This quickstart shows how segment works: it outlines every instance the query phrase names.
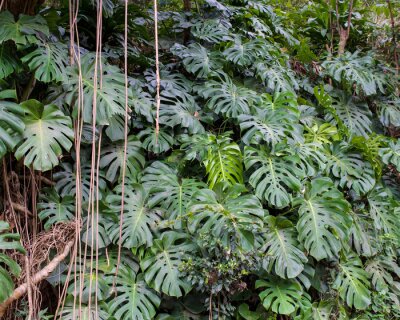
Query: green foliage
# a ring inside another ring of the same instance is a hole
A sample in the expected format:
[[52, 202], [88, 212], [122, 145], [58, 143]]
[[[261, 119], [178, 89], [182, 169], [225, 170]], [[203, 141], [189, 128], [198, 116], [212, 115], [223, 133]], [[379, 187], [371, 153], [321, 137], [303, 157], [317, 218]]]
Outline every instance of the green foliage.
[[288, 190], [297, 191], [301, 188], [301, 179], [306, 175], [300, 163], [300, 159], [296, 155], [284, 154], [281, 156], [277, 156], [265, 149], [258, 150], [251, 147], [246, 147], [244, 162], [247, 170], [253, 167], [254, 171], [249, 178], [249, 182], [253, 187], [258, 198], [266, 200], [270, 205], [278, 208], [282, 208], [288, 206], [292, 198]]
[[141, 263], [141, 267], [144, 272], [144, 278], [147, 283], [158, 292], [162, 292], [173, 297], [179, 297], [189, 292], [191, 288], [190, 284], [180, 275], [179, 268], [183, 257], [181, 256], [186, 252], [192, 252], [195, 248], [192, 243], [189, 242], [187, 235], [172, 231], [162, 233], [161, 238], [154, 240], [153, 246], [148, 249]]
[[[25, 125], [21, 118], [23, 113], [20, 108], [17, 104], [9, 101], [0, 101], [0, 158], [2, 158], [8, 151], [12, 151], [19, 142], [24, 131]], [[4, 91], [0, 93], [4, 96]]]
[[150, 194], [149, 203], [151, 207], [161, 206], [166, 212], [168, 219], [177, 226], [181, 226], [181, 220], [186, 213], [195, 193], [206, 186], [203, 182], [198, 181], [195, 179], [182, 178], [178, 176], [178, 172], [166, 164], [159, 162], [155, 162], [145, 169], [143, 178], [142, 179], [143, 185], [148, 189]]
[[54, 189], [45, 190], [45, 193], [41, 195], [41, 201], [37, 205], [39, 211], [39, 218], [46, 221], [44, 225], [45, 229], [49, 229], [53, 225], [59, 222], [73, 220], [74, 217], [75, 207], [74, 199], [72, 195], [68, 195], [63, 198], [60, 197]]
[[4, 253], [3, 254], [4, 250], [17, 250], [23, 253], [25, 252], [19, 241], [19, 235], [14, 233], [8, 233], [9, 228], [9, 224], [4, 221], [0, 221], [0, 263], [1, 261], [0, 270], [0, 282], [2, 285], [2, 289], [0, 292], [0, 302], [2, 302], [8, 298], [13, 292], [14, 288], [14, 284], [12, 276], [18, 277], [21, 271], [20, 266], [12, 259]]
[[308, 262], [304, 252], [299, 247], [296, 231], [293, 225], [289, 220], [282, 217], [277, 217], [269, 216], [267, 218], [269, 231], [266, 236], [265, 250], [266, 255], [264, 263], [271, 267], [274, 266], [274, 270], [277, 275], [282, 278], [293, 278], [299, 275], [304, 270], [304, 263]]
[[[121, 213], [121, 206], [123, 205], [122, 225], [122, 236], [120, 240], [123, 246], [129, 248], [143, 246], [141, 245], [151, 246], [153, 242], [153, 231], [156, 230], [160, 215], [155, 209], [151, 209], [147, 207], [147, 193], [142, 186], [138, 185], [133, 186], [129, 185], [125, 186], [124, 191], [123, 204], [121, 202], [122, 186], [120, 185], [115, 188], [112, 194], [108, 195], [106, 201], [109, 205], [111, 211], [117, 216], [120, 211]], [[111, 239], [116, 243], [118, 243], [120, 229], [119, 226], [118, 219], [109, 224], [109, 226], [107, 231]]]
[[[391, 1], [391, 13], [386, 2], [277, 0], [259, 1], [218, 0], [158, 2], [158, 58], [156, 62], [153, 13], [147, 1], [128, 2], [126, 48], [124, 2], [105, 0], [100, 11], [97, 1], [81, 1], [76, 12], [64, 2], [45, 2], [46, 7], [25, 8], [30, 15], [14, 14], [5, 10], [0, 13], [0, 150], [3, 199], [1, 203], [0, 249], [0, 302], [9, 296], [17, 283], [27, 282], [20, 274], [18, 250], [23, 254], [17, 231], [23, 229], [21, 243], [34, 246], [39, 232], [51, 233], [54, 226], [74, 221], [81, 228], [77, 246], [49, 277], [47, 286], [39, 284], [33, 293], [43, 296], [38, 311], [24, 298], [14, 304], [16, 317], [50, 318], [73, 319], [212, 319], [396, 319], [400, 317], [399, 220], [400, 123], [399, 86], [395, 71], [393, 28], [380, 24], [392, 16], [398, 20], [399, 1]], [[57, 254], [63, 242], [54, 232], [58, 250], [43, 248], [49, 255], [38, 268], [42, 268]], [[343, 55], [336, 50], [351, 19]], [[65, 304], [55, 292], [65, 286]], [[64, 306], [58, 315], [49, 315], [57, 304]], [[22, 203], [28, 208], [26, 219], [20, 209]], [[158, 91], [156, 65], [160, 68]]]
[[287, 315], [292, 313], [296, 310], [297, 302], [301, 298], [302, 292], [301, 286], [297, 282], [290, 280], [286, 280], [273, 277], [267, 280], [257, 280], [256, 284], [256, 288], [267, 288], [261, 292], [260, 295], [263, 305], [267, 310], [270, 309], [274, 312], [280, 314]]
[[136, 181], [135, 178], [143, 167], [145, 162], [145, 159], [142, 153], [141, 144], [134, 135], [130, 135], [126, 145], [126, 153], [124, 157], [125, 147], [123, 140], [109, 145], [101, 150], [100, 169], [107, 169], [105, 177], [108, 181], [113, 182], [120, 179], [122, 172], [122, 167], [125, 166], [125, 175]]
[[253, 91], [243, 86], [236, 85], [228, 75], [223, 74], [219, 81], [215, 80], [207, 81], [203, 86], [199, 86], [197, 89], [200, 95], [206, 99], [208, 99], [207, 104], [208, 108], [216, 113], [224, 115], [226, 117], [237, 117], [241, 114], [246, 114], [250, 113], [250, 106], [254, 104], [258, 99], [256, 92]]
[[[144, 320], [153, 318], [156, 313], [156, 309], [160, 303], [160, 299], [156, 293], [146, 285], [143, 279], [143, 274], [136, 272], [128, 267], [124, 267], [119, 272], [115, 282], [116, 286], [115, 290], [117, 295], [110, 304], [110, 309], [109, 314], [112, 314], [117, 320], [139, 319]], [[109, 285], [112, 285], [113, 278], [112, 275], [109, 279]]]
[[212, 189], [220, 182], [224, 182], [232, 185], [236, 183], [243, 183], [242, 153], [238, 145], [229, 139], [229, 131], [227, 134], [220, 136], [208, 135], [207, 155], [203, 162], [204, 162], [208, 176], [207, 181], [210, 188]]
[[2, 26], [0, 33], [0, 44], [10, 40], [14, 41], [18, 45], [25, 45], [39, 42], [36, 34], [49, 35], [49, 30], [45, 21], [43, 17], [39, 15], [33, 16], [24, 15], [20, 15], [17, 21], [15, 21], [13, 15], [8, 11], [3, 11], [0, 15], [0, 23]]
[[341, 192], [337, 190], [332, 182], [329, 178], [316, 178], [307, 185], [304, 195], [293, 200], [293, 204], [301, 206], [298, 208], [299, 218], [297, 225], [297, 229], [299, 233], [299, 239], [304, 245], [305, 249], [309, 251], [310, 255], [319, 260], [336, 256], [341, 248], [341, 239], [346, 237], [349, 221], [347, 214], [349, 210], [349, 205], [344, 198]]
[[347, 261], [341, 262], [339, 264], [339, 271], [332, 287], [338, 290], [341, 298], [345, 300], [346, 304], [350, 307], [354, 307], [357, 309], [366, 309], [371, 302], [369, 279], [369, 274], [365, 271], [359, 258], [349, 255]]
[[258, 199], [252, 195], [239, 195], [244, 191], [242, 186], [236, 185], [230, 188], [227, 192], [223, 192], [223, 186], [219, 184], [216, 192], [206, 189], [204, 189], [195, 194], [195, 199], [190, 209], [190, 215], [188, 225], [190, 232], [194, 233], [195, 231], [205, 235], [210, 234], [214, 237], [220, 240], [224, 247], [230, 247], [233, 243], [246, 251], [251, 250], [254, 246], [254, 233], [260, 231], [263, 224], [264, 211]]
[[28, 100], [21, 104], [22, 109], [25, 114], [23, 118], [25, 125], [25, 129], [23, 135], [22, 143], [17, 149], [15, 153], [17, 159], [24, 157], [24, 164], [28, 166], [32, 165], [34, 169], [44, 171], [49, 170], [59, 163], [58, 157], [62, 154], [62, 147], [68, 152], [71, 147], [74, 134], [71, 128], [72, 126], [71, 119], [63, 114], [56, 105], [44, 105], [36, 100]]
[[66, 68], [68, 59], [68, 55], [67, 54], [68, 50], [67, 46], [65, 46], [59, 43], [54, 44], [52, 43], [45, 43], [39, 45], [37, 49], [22, 58], [22, 62], [27, 64], [30, 70], [35, 72], [35, 78], [40, 81], [47, 82], [45, 83], [53, 82], [57, 82], [63, 80], [63, 74]]

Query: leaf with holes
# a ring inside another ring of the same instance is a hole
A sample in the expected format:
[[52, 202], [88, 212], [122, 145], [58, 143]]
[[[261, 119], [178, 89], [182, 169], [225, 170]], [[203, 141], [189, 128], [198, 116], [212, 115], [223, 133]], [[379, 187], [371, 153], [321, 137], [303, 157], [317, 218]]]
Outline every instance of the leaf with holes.
[[18, 45], [25, 45], [39, 42], [37, 37], [41, 34], [45, 35], [49, 35], [49, 30], [46, 21], [43, 17], [39, 15], [31, 16], [21, 14], [16, 22], [13, 16], [9, 11], [4, 11], [0, 13], [0, 25], [2, 26], [0, 30], [0, 44], [6, 41], [10, 40], [14, 41]]
[[260, 57], [266, 56], [270, 52], [272, 46], [267, 42], [259, 38], [254, 39], [246, 42], [241, 42], [240, 38], [236, 38], [234, 42], [228, 48], [224, 50], [223, 54], [228, 61], [230, 61], [239, 66], [249, 66]]
[[384, 188], [378, 187], [371, 192], [367, 195], [368, 206], [369, 210], [369, 216], [373, 219], [374, 223], [373, 226], [379, 231], [386, 233], [391, 233], [395, 235], [399, 227], [399, 223], [398, 218], [395, 211], [396, 205], [391, 199], [388, 192]]
[[[211, 235], [222, 242], [225, 247], [230, 248], [233, 243], [241, 248], [245, 251], [251, 250], [254, 246], [254, 237], [255, 233], [260, 232], [263, 224], [263, 220], [265, 213], [259, 200], [254, 195], [240, 195], [240, 191], [232, 195], [223, 193], [217, 188], [216, 192], [208, 189], [203, 189], [196, 194], [191, 206], [188, 224], [190, 233], [198, 232], [205, 235]], [[231, 191], [235, 191], [236, 186], [233, 186]]]
[[171, 149], [174, 143], [173, 133], [165, 129], [161, 128], [160, 129], [157, 136], [155, 127], [148, 127], [139, 132], [138, 137], [142, 140], [142, 144], [143, 148], [147, 150], [156, 154], [164, 153]]
[[224, 41], [228, 41], [232, 40], [228, 27], [223, 24], [218, 20], [209, 20], [205, 21], [201, 21], [192, 26], [191, 32], [197, 39], [204, 40], [211, 43], [219, 43]]
[[197, 90], [200, 95], [207, 100], [207, 107], [212, 110], [227, 117], [237, 117], [241, 114], [250, 114], [250, 107], [257, 102], [259, 98], [255, 92], [243, 86], [236, 85], [228, 75], [224, 74], [222, 79], [216, 80], [212, 80], [205, 82], [202, 86], [197, 86]]
[[[60, 164], [61, 170], [53, 174], [54, 181], [56, 182], [55, 188], [60, 196], [63, 197], [76, 194], [77, 192], [77, 178], [76, 165], [73, 166], [69, 163], [64, 163]], [[94, 199], [102, 200], [103, 192], [105, 190], [107, 185], [102, 171], [98, 171], [98, 177], [92, 185], [90, 180], [91, 174], [91, 167], [90, 163], [84, 161], [80, 169], [80, 181], [81, 183], [80, 190], [82, 197], [83, 202], [87, 203], [89, 200], [90, 191], [92, 186], [93, 190], [99, 189], [100, 193], [94, 192]], [[98, 181], [98, 187], [96, 186]]]
[[335, 111], [335, 115], [329, 114], [326, 116], [326, 120], [334, 125], [338, 124], [334, 117], [336, 116], [340, 119], [341, 125], [345, 126], [348, 130], [351, 136], [363, 136], [367, 138], [371, 131], [372, 124], [371, 119], [371, 112], [368, 108], [368, 105], [365, 103], [356, 103], [352, 97], [341, 94], [337, 98], [333, 100], [332, 105], [333, 110]]
[[364, 269], [361, 260], [355, 255], [351, 254], [347, 255], [347, 261], [341, 262], [338, 264], [339, 270], [333, 285], [334, 289], [338, 290], [340, 296], [346, 303], [350, 307], [354, 307], [359, 310], [366, 309], [371, 303], [371, 299], [369, 275]]
[[45, 220], [44, 228], [47, 230], [53, 225], [60, 222], [65, 221], [70, 221], [74, 219], [75, 207], [75, 203], [73, 195], [68, 195], [62, 198], [58, 195], [55, 189], [46, 189], [40, 196], [40, 201], [37, 205], [40, 220]]
[[293, 278], [298, 276], [304, 269], [304, 265], [308, 260], [300, 248], [297, 238], [297, 233], [291, 222], [287, 218], [270, 216], [267, 219], [268, 227], [265, 239], [266, 243], [263, 247], [263, 251], [265, 251], [266, 256], [263, 263], [266, 270], [271, 270], [274, 266], [274, 270], [277, 275], [282, 278]]
[[[110, 303], [110, 309], [108, 315], [112, 314], [115, 319], [120, 320], [132, 320], [130, 319], [142, 320], [153, 319], [161, 300], [157, 294], [153, 289], [149, 288], [143, 279], [143, 274], [138, 274], [133, 270], [127, 267], [122, 267], [115, 280], [115, 285], [116, 295]], [[113, 286], [114, 276], [111, 274], [108, 278], [109, 285]]]
[[205, 131], [203, 126], [200, 121], [201, 116], [200, 115], [201, 109], [198, 105], [193, 98], [184, 98], [180, 99], [178, 98], [174, 99], [162, 97], [161, 102], [159, 113], [159, 119], [160, 123], [172, 127], [180, 126], [187, 129], [191, 134], [202, 133]]
[[259, 295], [263, 305], [266, 310], [271, 310], [275, 313], [284, 315], [288, 315], [292, 313], [296, 310], [297, 303], [301, 298], [302, 294], [302, 290], [300, 285], [296, 281], [282, 279], [275, 277], [271, 276], [268, 280], [256, 280], [256, 288], [265, 288]]
[[398, 171], [400, 172], [400, 142], [398, 139], [395, 143], [395, 141], [390, 141], [388, 147], [386, 148], [381, 148], [379, 152], [383, 162], [387, 165], [391, 164], [395, 166]]
[[172, 297], [180, 297], [186, 294], [191, 290], [191, 286], [181, 275], [179, 268], [186, 253], [193, 253], [195, 250], [195, 246], [189, 240], [188, 235], [175, 232], [176, 231], [167, 231], [162, 234], [160, 238], [155, 240], [152, 246], [147, 250], [143, 259], [140, 264], [144, 274], [144, 278], [147, 283], [158, 292], [162, 292]]
[[199, 78], [205, 78], [213, 71], [220, 69], [222, 65], [221, 57], [215, 52], [211, 52], [201, 45], [197, 43], [192, 43], [186, 47], [180, 44], [176, 44], [171, 48], [171, 52], [182, 59], [182, 61], [187, 71], [195, 75]]
[[293, 92], [299, 89], [299, 85], [292, 70], [277, 63], [273, 63], [270, 65], [260, 62], [255, 65], [255, 72], [258, 77], [263, 81], [265, 85], [270, 91], [275, 92]]
[[163, 162], [156, 161], [146, 168], [142, 178], [142, 182], [145, 188], [149, 190], [150, 197], [148, 202], [150, 207], [160, 206], [166, 210], [168, 218], [173, 221], [175, 226], [181, 226], [181, 220], [186, 213], [194, 194], [202, 188], [206, 187], [205, 183], [192, 179], [179, 177], [177, 171]]
[[395, 97], [394, 98], [390, 98], [386, 100], [380, 101], [377, 102], [379, 119], [382, 124], [386, 127], [394, 126], [395, 127], [400, 127], [400, 99]]
[[140, 143], [134, 135], [130, 135], [127, 140], [126, 160], [124, 163], [124, 148], [125, 144], [122, 140], [112, 144], [107, 144], [107, 146], [101, 150], [100, 167], [102, 169], [106, 169], [105, 177], [108, 181], [113, 182], [121, 179], [122, 171], [122, 166], [125, 166], [126, 170], [125, 174], [129, 177], [136, 177], [144, 166], [145, 160]]
[[331, 145], [330, 151], [326, 153], [327, 159], [326, 171], [328, 172], [337, 179], [339, 186], [351, 188], [358, 194], [364, 194], [370, 191], [374, 187], [375, 183], [374, 172], [370, 163], [363, 160], [359, 154], [351, 151], [350, 146], [345, 143], [336, 143]]
[[[72, 107], [74, 107], [74, 114], [76, 115], [78, 111], [79, 92], [83, 89], [83, 120], [87, 123], [93, 123], [93, 112], [94, 102], [96, 105], [96, 123], [100, 125], [105, 125], [109, 124], [109, 119], [117, 115], [125, 115], [125, 83], [124, 76], [117, 67], [101, 62], [102, 67], [97, 71], [97, 84], [95, 80], [95, 71], [96, 65], [94, 55], [90, 54], [86, 54], [81, 60], [80, 67], [74, 66], [69, 67], [63, 86], [66, 93], [66, 102]], [[131, 104], [130, 98], [127, 105]]]
[[24, 157], [24, 164], [28, 166], [32, 165], [35, 170], [47, 171], [51, 169], [59, 163], [58, 157], [62, 154], [62, 147], [68, 152], [71, 147], [74, 134], [72, 130], [72, 125], [70, 117], [66, 116], [54, 105], [44, 105], [40, 102], [36, 100], [29, 100], [20, 104], [25, 114], [23, 120], [25, 124], [25, 129], [23, 135], [23, 143], [16, 149], [15, 156], [18, 160]]
[[147, 247], [151, 246], [153, 242], [153, 234], [157, 229], [160, 218], [160, 212], [156, 209], [150, 209], [148, 205], [148, 194], [141, 185], [135, 185], [131, 186], [127, 184], [124, 189], [124, 197], [122, 198], [122, 186], [120, 185], [115, 188], [113, 192], [107, 196], [106, 201], [111, 213], [118, 217], [121, 211], [121, 199], [123, 200], [122, 236], [120, 240], [120, 230], [118, 219], [109, 223], [107, 232], [114, 243], [121, 241], [122, 245], [127, 248], [138, 247], [144, 245]]
[[338, 253], [342, 247], [341, 240], [345, 238], [348, 233], [350, 222], [348, 215], [350, 208], [342, 193], [337, 190], [332, 181], [328, 178], [316, 178], [309, 183], [306, 187], [305, 194], [294, 199], [293, 206], [300, 206], [298, 210], [299, 215], [299, 219], [297, 223], [297, 229], [299, 233], [299, 240], [315, 259], [320, 260], [337, 256]]
[[291, 196], [290, 191], [296, 191], [300, 190], [301, 184], [301, 180], [305, 175], [304, 168], [301, 166], [299, 157], [292, 155], [287, 155], [277, 156], [272, 154], [265, 148], [258, 150], [251, 147], [245, 147], [245, 151], [244, 162], [247, 170], [253, 168], [254, 172], [250, 175], [249, 182], [253, 187], [258, 198], [267, 200], [268, 203], [274, 207], [281, 208], [288, 206], [291, 201]]
[[61, 43], [52, 43], [48, 42], [39, 44], [38, 48], [32, 52], [28, 54], [21, 59], [22, 62], [27, 64], [30, 70], [35, 73], [35, 78], [40, 81], [47, 83], [52, 82], [58, 82], [63, 80], [63, 75], [65, 71], [68, 61], [68, 50], [67, 46]]

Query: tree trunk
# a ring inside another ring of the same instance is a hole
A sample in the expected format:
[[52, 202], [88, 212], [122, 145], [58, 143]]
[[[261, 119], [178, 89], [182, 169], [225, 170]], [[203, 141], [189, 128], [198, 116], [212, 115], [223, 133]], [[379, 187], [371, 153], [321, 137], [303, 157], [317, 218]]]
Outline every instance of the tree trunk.
[[1, 1], [0, 2], [1, 4], [0, 11], [7, 10], [11, 12], [15, 17], [17, 17], [21, 14], [30, 15], [35, 15], [35, 11], [36, 7], [44, 3], [45, 0], [3, 0]]
[[[183, 43], [186, 44], [190, 39], [190, 28], [185, 28], [183, 32]], [[185, 12], [185, 13], [189, 13], [191, 10], [191, 0], [183, 0], [183, 8]]]

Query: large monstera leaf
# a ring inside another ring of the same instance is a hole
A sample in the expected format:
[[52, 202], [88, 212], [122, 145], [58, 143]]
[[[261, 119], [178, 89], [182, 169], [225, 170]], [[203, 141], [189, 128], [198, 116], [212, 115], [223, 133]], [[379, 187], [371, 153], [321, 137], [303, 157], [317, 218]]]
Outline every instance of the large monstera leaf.
[[315, 259], [319, 260], [336, 256], [342, 247], [341, 240], [347, 235], [350, 222], [348, 217], [349, 205], [341, 192], [337, 190], [332, 181], [328, 178], [316, 178], [307, 185], [305, 194], [298, 197], [293, 201], [293, 206], [300, 205], [298, 211], [299, 215], [299, 219], [297, 223], [297, 229], [299, 233], [299, 240]]
[[186, 253], [193, 253], [195, 250], [195, 246], [189, 240], [188, 235], [172, 231], [165, 231], [159, 239], [156, 239], [151, 247], [147, 249], [145, 255], [140, 264], [144, 274], [144, 278], [147, 283], [158, 292], [162, 292], [172, 297], [181, 297], [190, 291], [191, 285], [182, 278], [179, 268]]
[[124, 196], [122, 199], [122, 186], [120, 185], [116, 187], [112, 194], [108, 195], [106, 200], [111, 212], [118, 217], [121, 210], [122, 200], [123, 199], [122, 235], [121, 240], [120, 238], [119, 218], [108, 225], [108, 232], [110, 237], [115, 244], [121, 241], [122, 245], [127, 248], [138, 247], [144, 245], [148, 247], [152, 245], [153, 241], [153, 232], [157, 229], [160, 218], [160, 212], [156, 209], [150, 209], [147, 204], [148, 194], [141, 185], [135, 185], [131, 186], [127, 184], [124, 189]]
[[55, 43], [49, 43], [41, 43], [37, 49], [22, 58], [22, 62], [27, 63], [31, 71], [35, 73], [35, 78], [40, 81], [47, 83], [55, 81], [57, 82], [63, 80], [63, 74], [65, 71], [68, 61], [68, 50], [67, 46], [59, 42]]
[[209, 52], [206, 48], [201, 45], [197, 43], [192, 43], [186, 47], [180, 44], [176, 44], [171, 48], [171, 52], [182, 59], [184, 65], [187, 71], [195, 75], [200, 78], [204, 78], [208, 76], [211, 72], [217, 70], [222, 66], [221, 59], [216, 52]]
[[21, 103], [21, 107], [25, 114], [24, 118], [25, 128], [23, 135], [23, 141], [16, 151], [15, 155], [17, 159], [24, 157], [24, 164], [28, 166], [32, 165], [34, 169], [43, 171], [50, 170], [60, 162], [58, 158], [62, 153], [62, 147], [68, 152], [72, 145], [73, 133], [71, 119], [63, 114], [56, 105], [44, 105], [40, 102], [36, 100], [29, 100]]
[[388, 192], [384, 188], [378, 187], [367, 195], [368, 206], [369, 210], [368, 209], [369, 216], [374, 220], [373, 226], [379, 231], [385, 233], [390, 233], [395, 234], [399, 227], [399, 221], [398, 217], [395, 212], [396, 204], [391, 198]]
[[[21, 110], [20, 106], [15, 103], [7, 101], [0, 101], [0, 158], [4, 156], [8, 151], [12, 151], [19, 142], [23, 133], [25, 126], [24, 122], [21, 120], [23, 115], [23, 111]], [[0, 94], [5, 92], [3, 90]]]
[[192, 26], [191, 31], [194, 36], [200, 40], [204, 40], [211, 43], [219, 43], [219, 42], [232, 40], [229, 30], [226, 26], [216, 19], [217, 20], [212, 20], [202, 21]]
[[[100, 200], [102, 199], [103, 193], [106, 187], [106, 183], [103, 172], [101, 171], [98, 172], [98, 180], [96, 176], [94, 183], [95, 184], [91, 184], [91, 172], [92, 168], [88, 159], [86, 161], [82, 161], [82, 165], [80, 169], [80, 190], [82, 197], [83, 202], [86, 203], [89, 201], [91, 186], [95, 190], [98, 188], [100, 192], [94, 192], [94, 198]], [[62, 198], [66, 196], [73, 195], [77, 194], [77, 172], [76, 163], [74, 166], [69, 163], [65, 162], [60, 165], [61, 170], [55, 173], [54, 173], [53, 177], [56, 183], [55, 188], [57, 192]]]
[[380, 91], [384, 92], [383, 88], [380, 86], [380, 82], [377, 82], [371, 69], [374, 65], [374, 62], [371, 56], [360, 56], [358, 52], [354, 52], [353, 54], [346, 52], [346, 53], [333, 59], [326, 60], [321, 66], [326, 69], [326, 73], [338, 82], [346, 85], [351, 89], [355, 84], [357, 93], [358, 93], [362, 90], [366, 95], [372, 95], [377, 93], [377, 87]]
[[400, 171], [400, 142], [398, 139], [396, 142], [392, 141], [389, 142], [389, 144], [387, 148], [382, 148], [379, 152], [383, 162], [388, 165], [391, 164], [395, 166], [398, 171]]
[[267, 109], [262, 110], [262, 109], [255, 108], [256, 115], [240, 115], [239, 118], [241, 131], [245, 132], [242, 139], [247, 144], [259, 144], [262, 140], [266, 142], [271, 146], [273, 146], [288, 139], [297, 140], [301, 137], [301, 132], [296, 124], [293, 123], [293, 118], [286, 112], [282, 110], [276, 111], [275, 112]]
[[122, 172], [122, 167], [125, 166], [126, 170], [125, 175], [137, 181], [135, 178], [144, 166], [145, 160], [140, 143], [135, 136], [131, 135], [127, 140], [126, 159], [124, 159], [124, 151], [125, 145], [122, 140], [112, 144], [107, 144], [107, 146], [101, 150], [100, 168], [106, 169], [105, 178], [112, 183], [121, 178]]
[[[92, 123], [94, 114], [94, 104], [96, 107], [96, 123], [100, 125], [109, 125], [109, 119], [114, 116], [125, 114], [125, 83], [124, 77], [117, 67], [102, 62], [102, 68], [98, 67], [97, 78], [95, 83], [95, 71], [96, 65], [94, 56], [90, 54], [86, 54], [82, 59], [79, 67], [75, 66], [68, 69], [66, 81], [63, 82], [66, 93], [65, 99], [69, 105], [74, 107], [74, 113], [78, 113], [79, 104], [82, 104], [83, 120], [87, 123]], [[79, 100], [79, 91], [82, 85], [83, 97]], [[131, 104], [130, 98], [127, 104]], [[100, 65], [100, 61], [97, 63]]]
[[171, 131], [165, 129], [161, 127], [157, 135], [155, 127], [148, 127], [144, 129], [139, 132], [138, 137], [142, 140], [142, 144], [143, 148], [156, 154], [159, 154], [167, 151], [171, 149], [171, 148], [174, 143], [174, 138]]
[[[153, 319], [161, 300], [160, 299], [156, 292], [149, 287], [143, 279], [143, 274], [139, 274], [130, 268], [128, 267], [123, 267], [118, 273], [115, 282], [116, 296], [111, 300], [109, 314], [112, 314], [115, 319], [120, 320], [132, 320], [130, 319], [142, 320]], [[113, 285], [114, 278], [112, 274], [109, 278], [109, 285]]]
[[247, 42], [242, 42], [240, 38], [238, 38], [222, 53], [228, 61], [230, 61], [239, 66], [249, 66], [260, 57], [267, 55], [270, 44], [259, 38], [254, 39]]
[[268, 229], [265, 240], [266, 242], [264, 248], [266, 255], [264, 262], [267, 266], [267, 270], [273, 267], [276, 274], [282, 278], [293, 278], [298, 276], [304, 269], [304, 264], [308, 261], [302, 250], [300, 250], [298, 241], [297, 240], [297, 233], [291, 222], [287, 218], [270, 216], [267, 217]]
[[392, 98], [390, 98], [386, 100], [380, 101], [377, 102], [378, 108], [378, 113], [380, 121], [385, 127], [389, 127], [392, 126], [396, 127], [400, 127], [400, 99], [396, 97]]
[[301, 186], [301, 180], [305, 175], [304, 169], [301, 165], [299, 157], [292, 155], [287, 155], [279, 156], [271, 154], [268, 150], [264, 149], [257, 150], [251, 147], [245, 147], [245, 155], [244, 160], [247, 171], [252, 167], [254, 170], [249, 179], [249, 183], [254, 187], [256, 195], [260, 199], [265, 199], [271, 205], [278, 208], [282, 208], [288, 206], [291, 200], [291, 193], [287, 190], [298, 191]]
[[44, 35], [49, 35], [49, 30], [46, 22], [43, 17], [39, 15], [33, 16], [24, 15], [20, 15], [18, 20], [15, 22], [14, 16], [8, 11], [3, 11], [0, 15], [0, 23], [1, 27], [0, 32], [0, 44], [6, 41], [10, 40], [14, 41], [18, 45], [25, 45], [34, 43], [38, 42], [37, 35], [43, 34]]
[[370, 191], [374, 187], [375, 183], [374, 173], [371, 164], [368, 162], [363, 160], [361, 156], [357, 153], [352, 151], [348, 145], [344, 143], [331, 144], [330, 152], [326, 154], [327, 158], [327, 164], [325, 170], [337, 179], [339, 186], [351, 188], [358, 194], [364, 194]]
[[55, 189], [44, 190], [45, 192], [40, 195], [40, 201], [37, 205], [39, 212], [39, 217], [41, 221], [46, 220], [44, 227], [47, 231], [53, 224], [64, 221], [70, 221], [74, 219], [75, 203], [73, 195], [68, 195], [62, 198], [58, 195]]
[[354, 307], [357, 309], [365, 309], [371, 304], [371, 296], [369, 288], [370, 286], [369, 275], [364, 269], [361, 260], [356, 256], [352, 254], [349, 254], [346, 261], [340, 262], [338, 266], [339, 270], [333, 286], [334, 289], [338, 290], [340, 296], [346, 303], [350, 307]]
[[255, 67], [255, 72], [258, 77], [263, 81], [266, 87], [270, 90], [274, 92], [293, 92], [299, 88], [299, 86], [295, 78], [294, 72], [289, 68], [283, 66], [277, 63], [273, 63], [270, 65], [266, 64], [263, 62], [258, 62]]
[[400, 274], [400, 268], [396, 261], [396, 257], [381, 255], [382, 256], [377, 256], [371, 259], [366, 262], [365, 271], [371, 275], [371, 281], [373, 288], [379, 292], [387, 292], [391, 286], [396, 287], [398, 284], [392, 274], [392, 273], [398, 277]]
[[353, 97], [342, 94], [332, 101], [332, 107], [336, 115], [331, 114], [327, 115], [326, 119], [333, 124], [337, 124], [336, 116], [340, 119], [341, 125], [345, 126], [348, 130], [351, 136], [362, 136], [367, 138], [369, 133], [371, 133], [372, 122], [370, 118], [372, 115], [366, 103], [356, 103]]
[[160, 123], [172, 127], [180, 126], [187, 129], [190, 133], [196, 134], [196, 133], [204, 133], [204, 128], [200, 121], [200, 112], [201, 110], [193, 98], [181, 98], [183, 99], [175, 98], [176, 99], [166, 98], [162, 97], [161, 104], [159, 112], [160, 119]]
[[237, 117], [241, 114], [250, 114], [250, 108], [258, 99], [257, 93], [243, 86], [236, 85], [228, 75], [223, 74], [223, 78], [216, 80], [212, 80], [208, 81], [202, 85], [197, 87], [198, 92], [203, 98], [208, 99], [207, 107], [217, 113], [225, 116], [226, 117]]
[[275, 277], [271, 277], [267, 280], [256, 280], [256, 288], [265, 288], [259, 295], [265, 308], [279, 314], [288, 315], [294, 312], [302, 295], [302, 289], [299, 283], [295, 281], [282, 279]]
[[152, 207], [160, 206], [166, 210], [168, 218], [177, 227], [181, 226], [181, 220], [186, 213], [190, 202], [197, 191], [207, 186], [204, 183], [193, 179], [179, 177], [177, 171], [162, 162], [156, 161], [146, 168], [142, 180], [143, 184], [149, 191], [150, 195], [148, 203]]
[[355, 212], [350, 212], [352, 219], [352, 223], [351, 227], [349, 231], [349, 236], [350, 242], [355, 251], [360, 255], [367, 256], [372, 256], [376, 251], [376, 244], [379, 240], [378, 239], [378, 235], [375, 230], [373, 221], [367, 216], [361, 213]]
[[254, 245], [254, 235], [261, 230], [265, 213], [259, 200], [254, 195], [240, 195], [245, 189], [239, 185], [234, 186], [227, 192], [222, 191], [219, 184], [216, 192], [208, 189], [203, 189], [196, 194], [191, 207], [188, 224], [189, 230], [191, 233], [198, 232], [205, 235], [211, 235], [217, 239], [219, 239], [224, 246], [229, 248], [233, 242], [245, 251], [251, 250]]
[[229, 138], [229, 132], [221, 136], [217, 136], [210, 134], [208, 136], [207, 157], [203, 161], [206, 167], [208, 185], [209, 185], [212, 190], [216, 184], [220, 182], [225, 182], [231, 185], [238, 183], [243, 183], [243, 175], [242, 154], [238, 145]]

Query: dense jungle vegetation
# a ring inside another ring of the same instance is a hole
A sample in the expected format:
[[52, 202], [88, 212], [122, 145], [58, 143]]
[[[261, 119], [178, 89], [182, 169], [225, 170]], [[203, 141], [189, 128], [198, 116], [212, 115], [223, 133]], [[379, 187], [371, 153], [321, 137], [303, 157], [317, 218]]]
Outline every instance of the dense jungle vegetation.
[[0, 0], [0, 319], [164, 320], [241, 319], [249, 320], [400, 319], [400, 127], [399, 68], [400, 0], [312, 0], [91, 0]]

